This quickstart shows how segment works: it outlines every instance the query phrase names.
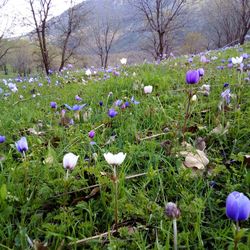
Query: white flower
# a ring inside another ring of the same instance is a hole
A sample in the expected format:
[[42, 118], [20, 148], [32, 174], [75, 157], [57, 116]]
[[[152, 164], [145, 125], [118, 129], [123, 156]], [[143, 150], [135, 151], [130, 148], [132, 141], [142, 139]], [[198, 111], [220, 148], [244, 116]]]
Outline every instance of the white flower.
[[64, 155], [63, 160], [63, 165], [65, 169], [68, 169], [73, 170], [75, 167], [77, 163], [79, 156], [74, 155], [76, 154], [70, 153], [68, 153]]
[[149, 94], [152, 93], [153, 88], [150, 84], [149, 86], [145, 86], [144, 88], [144, 92], [145, 94]]
[[206, 84], [204, 84], [201, 86], [201, 90], [206, 90], [204, 91], [210, 92], [210, 85]]
[[104, 153], [104, 157], [108, 164], [113, 165], [121, 165], [124, 160], [125, 160], [126, 154], [125, 154], [122, 152], [121, 152], [117, 154], [113, 154], [109, 152], [108, 153]]
[[197, 100], [197, 96], [195, 95], [193, 95], [191, 99], [192, 102], [196, 102]]
[[237, 58], [232, 57], [232, 63], [235, 64], [241, 64], [243, 60], [243, 59], [242, 55], [241, 57], [235, 57]]
[[126, 63], [127, 65], [127, 58], [123, 58], [121, 59], [120, 60], [121, 64], [125, 65]]
[[85, 72], [85, 73], [87, 76], [91, 76], [92, 73], [90, 69], [87, 69]]

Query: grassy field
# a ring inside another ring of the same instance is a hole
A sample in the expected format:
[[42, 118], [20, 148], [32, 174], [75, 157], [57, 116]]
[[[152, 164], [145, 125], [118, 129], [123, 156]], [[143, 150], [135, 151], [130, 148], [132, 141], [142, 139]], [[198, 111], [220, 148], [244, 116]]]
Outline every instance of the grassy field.
[[[235, 190], [243, 193], [249, 197], [250, 191], [249, 154], [250, 156], [250, 82], [249, 78], [250, 66], [250, 56], [244, 60], [244, 70], [237, 70], [238, 66], [228, 67], [228, 59], [246, 53], [250, 53], [250, 45], [246, 44], [243, 48], [233, 48], [222, 51], [212, 51], [205, 56], [210, 59], [210, 63], [200, 63], [200, 56], [195, 56], [192, 63], [188, 63], [188, 58], [183, 57], [164, 61], [158, 65], [146, 64], [135, 66], [123, 66], [117, 70], [120, 75], [98, 71], [96, 75], [86, 76], [84, 70], [77, 71], [71, 70], [51, 75], [49, 80], [40, 76], [31, 81], [16, 82], [18, 90], [15, 94], [1, 81], [0, 86], [4, 91], [0, 96], [0, 135], [6, 136], [6, 141], [0, 144], [0, 249], [84, 249], [172, 249], [173, 243], [172, 220], [164, 214], [166, 202], [176, 202], [182, 215], [177, 219], [179, 249], [234, 249], [234, 222], [227, 218], [225, 211], [225, 204], [228, 194]], [[124, 161], [118, 168], [118, 225], [115, 225], [115, 180], [113, 174], [113, 167], [108, 165], [103, 154], [108, 152], [115, 153], [122, 152], [127, 154]], [[201, 168], [187, 167], [185, 153], [195, 153], [200, 147], [199, 142], [202, 142], [204, 154], [210, 162]], [[203, 67], [206, 73], [197, 84], [191, 85], [185, 84], [186, 71]], [[63, 156], [70, 151], [79, 157], [77, 164], [67, 179], [63, 163]], [[244, 228], [238, 245], [239, 249], [250, 249], [249, 221], [241, 221], [239, 227]], [[24, 135], [28, 142], [28, 149], [24, 156], [17, 150], [15, 144]], [[78, 104], [88, 104], [78, 112], [68, 110], [64, 104], [72, 105]], [[226, 103], [220, 94], [230, 87], [230, 103]], [[197, 94], [197, 100], [191, 101], [189, 111], [187, 116], [188, 94]], [[152, 84], [153, 90], [151, 94], [145, 94], [142, 87]], [[114, 118], [108, 117], [108, 111], [113, 107], [118, 113]], [[211, 87], [208, 95], [200, 87], [205, 84]], [[117, 100], [128, 101], [130, 106], [118, 105]], [[57, 102], [57, 109], [51, 108], [50, 102]], [[92, 129], [96, 135], [90, 139], [88, 134]], [[81, 97], [83, 101], [75, 101], [76, 94]], [[67, 110], [63, 119], [61, 114], [62, 109]], [[132, 97], [140, 103], [131, 102]], [[229, 86], [223, 87], [226, 82]], [[94, 237], [103, 234], [103, 237]]]

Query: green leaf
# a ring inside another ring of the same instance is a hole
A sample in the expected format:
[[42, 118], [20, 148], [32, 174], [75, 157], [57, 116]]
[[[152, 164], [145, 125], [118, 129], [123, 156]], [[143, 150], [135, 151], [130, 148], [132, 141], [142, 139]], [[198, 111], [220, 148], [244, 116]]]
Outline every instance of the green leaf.
[[0, 189], [0, 196], [1, 200], [5, 200], [7, 196], [7, 189], [6, 184], [3, 184]]

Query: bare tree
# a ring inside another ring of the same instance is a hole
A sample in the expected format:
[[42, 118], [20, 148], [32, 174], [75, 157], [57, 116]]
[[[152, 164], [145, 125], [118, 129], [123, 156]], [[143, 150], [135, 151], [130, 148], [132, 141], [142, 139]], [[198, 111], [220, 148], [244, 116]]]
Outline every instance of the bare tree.
[[112, 25], [110, 20], [107, 20], [101, 24], [99, 23], [95, 28], [94, 26], [93, 30], [95, 45], [94, 49], [95, 53], [98, 55], [102, 67], [107, 68], [108, 64], [109, 55], [114, 41], [116, 38], [119, 28], [119, 24]]
[[186, 12], [187, 0], [129, 0], [132, 5], [137, 9], [142, 18], [145, 22], [145, 25], [143, 31], [150, 35], [149, 38], [150, 46], [146, 49], [153, 55], [155, 59], [163, 59], [164, 54], [168, 54], [171, 47], [171, 40], [173, 36], [174, 32], [184, 27], [183, 17]]
[[[47, 24], [49, 16], [49, 12], [51, 7], [51, 4], [52, 0], [38, 0], [38, 1], [33, 0], [29, 0], [29, 3], [32, 14], [33, 19], [35, 26], [35, 30], [37, 37], [43, 62], [43, 64], [45, 71], [47, 75], [49, 74], [50, 64], [48, 49], [47, 34]], [[37, 1], [37, 5], [36, 4]]]
[[[12, 47], [11, 45], [10, 47], [10, 43], [7, 42], [7, 39], [5, 39], [5, 33], [7, 29], [7, 27], [5, 27], [1, 33], [0, 36], [0, 62], [3, 59]], [[0, 0], [0, 10], [2, 11], [4, 7], [8, 2], [8, 0]]]
[[208, 32], [208, 37], [212, 40], [216, 47], [222, 47], [229, 44], [233, 44], [238, 42], [242, 45], [244, 43], [246, 34], [247, 34], [250, 28], [250, 0], [212, 0], [207, 2], [205, 6], [205, 11], [207, 22], [206, 28]]
[[76, 50], [80, 45], [81, 44], [82, 34], [78, 34], [82, 25], [84, 20], [89, 12], [90, 11], [85, 8], [85, 4], [75, 5], [75, 4], [74, 0], [70, 0], [70, 5], [71, 7], [67, 10], [66, 15], [66, 16], [63, 15], [58, 21], [56, 25], [57, 30], [59, 31], [59, 35], [57, 38], [61, 52], [61, 55], [59, 72], [74, 54]]

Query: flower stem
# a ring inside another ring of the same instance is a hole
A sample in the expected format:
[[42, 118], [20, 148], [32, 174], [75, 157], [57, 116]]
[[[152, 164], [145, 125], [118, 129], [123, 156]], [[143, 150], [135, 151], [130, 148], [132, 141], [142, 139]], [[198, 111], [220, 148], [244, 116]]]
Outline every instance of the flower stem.
[[116, 165], [114, 165], [114, 177], [115, 193], [115, 230], [119, 229], [117, 228], [118, 224], [118, 179]]
[[69, 169], [66, 170], [65, 180], [68, 180], [69, 174]]
[[174, 239], [174, 250], [177, 250], [178, 249], [177, 244], [177, 221], [175, 217], [173, 220], [173, 225]]
[[238, 248], [238, 241], [239, 241], [238, 237], [238, 233], [240, 229], [239, 225], [239, 221], [236, 221], [236, 227], [234, 241], [234, 250], [237, 250]]
[[186, 131], [187, 123], [187, 121], [190, 115], [189, 111], [190, 109], [191, 100], [192, 96], [192, 91], [190, 90], [188, 94], [188, 101], [186, 110], [184, 124], [182, 129], [183, 137], [183, 141], [184, 139], [184, 135]]

